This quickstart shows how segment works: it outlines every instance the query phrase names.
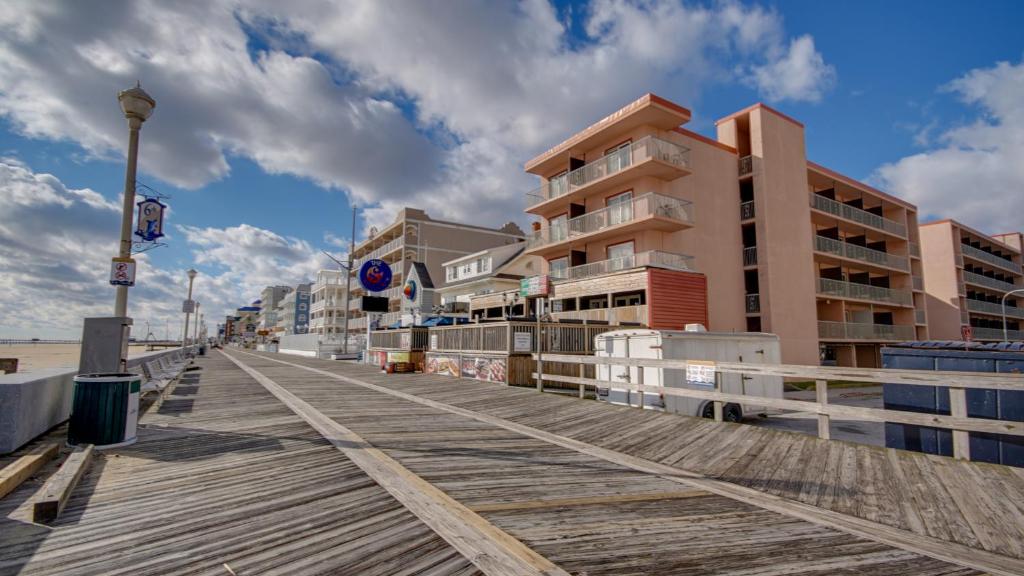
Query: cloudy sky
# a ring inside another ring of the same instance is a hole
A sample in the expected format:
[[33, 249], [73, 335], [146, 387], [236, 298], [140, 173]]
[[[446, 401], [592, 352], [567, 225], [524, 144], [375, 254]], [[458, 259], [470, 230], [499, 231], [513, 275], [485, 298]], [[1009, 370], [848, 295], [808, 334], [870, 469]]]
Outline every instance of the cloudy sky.
[[537, 184], [522, 172], [523, 161], [648, 91], [692, 108], [691, 129], [712, 136], [714, 119], [762, 100], [805, 122], [810, 159], [916, 202], [927, 217], [955, 217], [986, 231], [1024, 230], [1024, 49], [1016, 26], [1024, 19], [1024, 4], [988, 1], [984, 10], [953, 2], [844, 3], [651, 0], [570, 2], [524, 1], [180, 1], [7, 0], [0, 22], [0, 336], [79, 337], [82, 316], [110, 314], [114, 290], [105, 284], [110, 256], [115, 254], [127, 132], [115, 95], [139, 79], [158, 105], [143, 129], [139, 181], [170, 197], [167, 246], [142, 254], [137, 285], [130, 293], [130, 314], [159, 336], [178, 332], [186, 269], [197, 267], [196, 297], [213, 317], [256, 298], [262, 284], [302, 282], [330, 263], [319, 250], [341, 253], [350, 234], [349, 200], [361, 206], [356, 238], [370, 225], [387, 222], [401, 205], [420, 206], [433, 215], [487, 225], [522, 220], [523, 194]]

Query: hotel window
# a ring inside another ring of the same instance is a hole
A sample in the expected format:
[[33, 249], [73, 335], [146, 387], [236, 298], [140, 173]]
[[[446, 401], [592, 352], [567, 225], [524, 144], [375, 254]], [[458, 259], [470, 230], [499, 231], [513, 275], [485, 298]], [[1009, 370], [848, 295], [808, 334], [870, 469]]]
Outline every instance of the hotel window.
[[549, 197], [552, 198], [564, 195], [568, 190], [568, 181], [567, 177], [568, 171], [563, 172], [550, 178], [548, 182], [549, 193]]
[[563, 214], [549, 220], [549, 226], [550, 242], [557, 242], [566, 239], [568, 235], [568, 214]]
[[568, 276], [569, 261], [568, 257], [563, 257], [549, 261], [549, 275], [554, 278], [567, 278]]
[[631, 241], [608, 246], [607, 251], [607, 255], [609, 262], [609, 271], [621, 270], [630, 268], [634, 266], [634, 242]]
[[612, 174], [630, 165], [631, 140], [625, 142], [605, 151], [606, 165], [606, 174]]
[[605, 201], [608, 208], [608, 225], [614, 225], [630, 221], [633, 217], [633, 192], [630, 190], [610, 197]]

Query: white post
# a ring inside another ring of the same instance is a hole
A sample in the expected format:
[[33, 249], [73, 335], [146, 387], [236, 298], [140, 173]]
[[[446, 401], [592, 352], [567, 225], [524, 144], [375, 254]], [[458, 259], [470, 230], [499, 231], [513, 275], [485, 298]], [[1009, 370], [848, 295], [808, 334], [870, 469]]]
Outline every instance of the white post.
[[543, 346], [542, 333], [541, 314], [543, 306], [543, 298], [538, 297], [535, 301], [536, 328], [537, 332], [537, 380], [536, 387], [538, 391], [543, 392], [543, 369], [542, 352]]

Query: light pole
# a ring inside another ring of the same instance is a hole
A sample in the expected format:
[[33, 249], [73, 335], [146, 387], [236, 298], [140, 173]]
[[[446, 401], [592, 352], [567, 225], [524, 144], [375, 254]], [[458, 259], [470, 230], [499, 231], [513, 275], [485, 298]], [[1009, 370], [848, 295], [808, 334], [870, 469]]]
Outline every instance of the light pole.
[[193, 339], [192, 340], [193, 344], [197, 344], [198, 342], [199, 326], [201, 322], [200, 303], [196, 301], [195, 308], [195, 315], [196, 321], [195, 323]]
[[[134, 210], [139, 133], [143, 122], [147, 120], [155, 107], [155, 100], [151, 97], [138, 85], [118, 93], [118, 99], [129, 126], [129, 146], [126, 173], [120, 241], [118, 257], [124, 261], [130, 260], [132, 244], [132, 229]], [[128, 285], [117, 285], [116, 292], [114, 317], [127, 317], [127, 307]]]
[[343, 263], [330, 254], [325, 251], [322, 252], [336, 263], [345, 273], [346, 280], [345, 301], [343, 312], [344, 335], [343, 338], [343, 353], [348, 355], [349, 329], [349, 316], [351, 280], [351, 276], [353, 273], [353, 262], [354, 242], [356, 219], [356, 207], [354, 203], [352, 205], [352, 223], [350, 235], [350, 249], [347, 256], [347, 262]]
[[186, 272], [189, 280], [187, 296], [186, 302], [184, 307], [185, 311], [185, 323], [184, 330], [182, 334], [182, 347], [187, 346], [187, 342], [192, 301], [191, 303], [192, 296], [193, 282], [197, 274], [197, 270], [191, 269]]
[[1003, 296], [1001, 302], [1002, 319], [1003, 337], [1004, 335], [1003, 342], [1009, 342], [1006, 315], [1006, 298], [1012, 294], [1019, 293], [1024, 294], [1024, 288], [1007, 291]]

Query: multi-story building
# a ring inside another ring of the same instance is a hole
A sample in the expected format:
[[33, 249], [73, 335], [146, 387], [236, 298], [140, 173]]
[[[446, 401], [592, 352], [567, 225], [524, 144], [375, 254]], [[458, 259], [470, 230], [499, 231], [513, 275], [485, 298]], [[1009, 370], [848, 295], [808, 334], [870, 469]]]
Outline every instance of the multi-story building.
[[338, 270], [320, 270], [310, 292], [310, 309], [309, 332], [317, 334], [334, 334], [344, 332], [345, 280], [345, 272]]
[[445, 312], [485, 317], [502, 316], [501, 312], [510, 310], [506, 293], [517, 290], [522, 278], [539, 274], [542, 268], [542, 258], [525, 254], [525, 242], [520, 242], [485, 250], [444, 262], [444, 285], [438, 291], [441, 296], [441, 304]]
[[273, 331], [277, 323], [276, 315], [278, 306], [285, 295], [293, 290], [290, 286], [267, 286], [261, 292], [261, 307], [259, 319], [258, 329], [262, 331]]
[[401, 318], [401, 293], [405, 279], [413, 262], [423, 262], [432, 278], [444, 278], [443, 262], [489, 248], [522, 242], [524, 235], [522, 231], [515, 223], [509, 223], [500, 228], [490, 228], [433, 219], [425, 211], [405, 207], [397, 215], [393, 222], [381, 230], [371, 229], [367, 238], [356, 246], [353, 253], [354, 263], [349, 328], [353, 331], [366, 330], [365, 316], [361, 311], [361, 298], [365, 293], [355, 276], [363, 263], [370, 259], [382, 259], [390, 264], [393, 275], [391, 287], [375, 295], [389, 298], [389, 310], [380, 320], [380, 325], [390, 325]]
[[277, 313], [278, 323], [276, 332], [283, 334], [303, 334], [308, 333], [310, 324], [310, 297], [311, 283], [305, 283], [298, 285], [282, 299]]
[[[928, 299], [927, 311], [930, 337], [958, 341], [969, 334], [963, 327], [970, 326], [970, 336], [975, 340], [1003, 341], [1003, 296], [1016, 290], [1024, 290], [1024, 277], [1022, 273], [1022, 238], [1020, 233], [987, 235], [953, 220], [943, 220], [920, 225], [921, 249], [923, 258]], [[1024, 293], [1009, 295], [1006, 299], [1006, 336], [1011, 340], [1024, 340]]]
[[[526, 170], [541, 177], [541, 187], [527, 195], [527, 212], [541, 218], [526, 251], [545, 258], [547, 272], [554, 280], [554, 316], [641, 323], [654, 327], [674, 327], [700, 315], [698, 308], [705, 305], [708, 329], [774, 332], [781, 337], [784, 362], [810, 364], [826, 361], [845, 365], [878, 366], [881, 344], [928, 337], [916, 210], [913, 205], [807, 160], [802, 124], [760, 103], [717, 121], [717, 142], [680, 127], [690, 119], [689, 111], [650, 93], [527, 163]], [[709, 299], [701, 301], [704, 281]]]

